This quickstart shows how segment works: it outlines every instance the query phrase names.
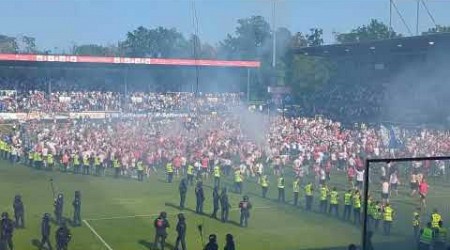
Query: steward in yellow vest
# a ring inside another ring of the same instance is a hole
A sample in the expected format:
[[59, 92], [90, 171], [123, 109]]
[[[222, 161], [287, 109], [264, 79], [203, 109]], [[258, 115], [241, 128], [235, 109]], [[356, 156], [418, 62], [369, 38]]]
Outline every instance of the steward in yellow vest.
[[339, 218], [339, 194], [336, 187], [333, 187], [332, 191], [330, 193], [330, 200], [329, 202], [330, 204], [328, 213], [331, 214], [332, 214], [333, 210], [337, 218], [338, 216]]
[[420, 233], [419, 244], [419, 248], [420, 250], [425, 249], [430, 249], [430, 248], [433, 244], [435, 236], [435, 233], [433, 229], [432, 230], [431, 222], [429, 222], [426, 227], [422, 229]]
[[242, 183], [243, 181], [241, 173], [239, 169], [237, 168], [235, 171], [234, 175], [235, 189], [236, 193], [242, 194]]
[[419, 235], [420, 228], [421, 224], [420, 213], [420, 208], [418, 208], [413, 214], [413, 218], [412, 223], [413, 227], [414, 237], [416, 239], [418, 239]]
[[300, 180], [301, 179], [297, 178], [293, 181], [292, 187], [293, 185], [294, 201], [294, 206], [297, 206], [298, 204], [298, 200], [300, 189]]
[[174, 171], [173, 166], [171, 162], [170, 162], [166, 164], [166, 169], [167, 179], [168, 183], [172, 183]]
[[194, 166], [191, 164], [190, 163], [187, 167], [187, 181], [192, 187], [193, 183], [194, 171]]
[[439, 214], [437, 209], [434, 209], [432, 214], [431, 215], [431, 225], [433, 229], [438, 229], [439, 227], [439, 221], [443, 220], [442, 219], [441, 215]]
[[214, 187], [219, 187], [220, 183], [221, 171], [220, 166], [216, 165], [213, 170], [214, 174]]
[[358, 190], [356, 190], [352, 197], [353, 203], [353, 207], [354, 223], [358, 225], [361, 223], [361, 196]]
[[141, 159], [139, 160], [138, 161], [136, 165], [137, 169], [138, 181], [143, 181], [144, 173], [144, 164], [142, 160]]
[[266, 175], [265, 175], [261, 177], [260, 183], [262, 190], [262, 197], [265, 198], [266, 198], [267, 193], [269, 184], [268, 180], [268, 176]]
[[394, 211], [391, 207], [389, 203], [387, 203], [384, 208], [383, 214], [383, 218], [384, 224], [383, 223], [384, 229], [384, 234], [386, 235], [390, 235], [390, 233], [394, 216]]
[[351, 213], [352, 201], [352, 196], [353, 194], [351, 189], [349, 189], [344, 195], [344, 210], [343, 219], [346, 220], [350, 220]]
[[324, 184], [322, 184], [320, 188], [320, 210], [322, 213], [326, 213], [327, 209], [328, 201], [327, 202], [328, 192], [329, 192], [328, 187]]
[[310, 182], [304, 187], [305, 193], [305, 204], [306, 210], [310, 210], [312, 209], [313, 197], [313, 186], [311, 182]]

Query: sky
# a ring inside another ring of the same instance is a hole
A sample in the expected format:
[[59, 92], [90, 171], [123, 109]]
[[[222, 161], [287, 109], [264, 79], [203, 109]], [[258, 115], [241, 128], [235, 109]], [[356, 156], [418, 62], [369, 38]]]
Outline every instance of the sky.
[[[140, 26], [152, 28], [160, 26], [175, 28], [187, 36], [195, 32], [192, 22], [192, 2], [195, 2], [199, 28], [199, 34], [202, 40], [214, 44], [225, 38], [227, 33], [234, 33], [238, 19], [256, 15], [264, 16], [269, 22], [273, 22], [272, 13], [272, 0], [112, 0], [108, 1], [100, 0], [0, 0], [0, 34], [15, 36], [27, 35], [35, 37], [39, 48], [49, 49], [55, 52], [61, 52], [70, 48], [74, 45], [89, 44], [95, 43], [104, 45], [113, 44], [125, 39], [126, 33]], [[283, 26], [294, 32], [307, 32], [311, 28], [322, 28], [324, 32], [324, 39], [326, 43], [333, 43], [333, 32], [345, 33], [360, 25], [367, 24], [372, 17], [389, 24], [389, 0], [276, 0], [276, 8], [275, 23], [277, 27]], [[450, 25], [450, 0], [424, 0], [437, 23], [443, 25]], [[416, 27], [416, 0], [394, 0], [410, 29], [414, 34]], [[423, 31], [434, 25], [424, 7], [420, 5], [419, 20], [419, 30]], [[395, 31], [408, 35], [408, 30], [393, 9], [392, 22]]]

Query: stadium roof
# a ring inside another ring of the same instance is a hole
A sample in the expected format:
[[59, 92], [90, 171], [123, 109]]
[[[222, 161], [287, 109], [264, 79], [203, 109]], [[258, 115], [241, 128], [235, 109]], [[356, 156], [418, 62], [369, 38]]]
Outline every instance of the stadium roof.
[[233, 67], [256, 68], [260, 67], [260, 61], [234, 61], [220, 60], [198, 59], [175, 59], [153, 58], [142, 58], [120, 57], [104, 57], [88, 56], [66, 55], [48, 55], [26, 54], [0, 54], [0, 62], [7, 62], [46, 63], [50, 64], [55, 63], [80, 64], [85, 63], [93, 64], [116, 65], [124, 64], [133, 65], [158, 65], [181, 66], [198, 66], [221, 67]]
[[417, 53], [427, 51], [432, 48], [440, 47], [444, 47], [446, 46], [450, 48], [450, 33], [437, 33], [434, 34], [410, 37], [405, 37], [392, 39], [373, 41], [353, 43], [328, 45], [297, 48], [293, 50], [294, 53], [315, 56], [337, 57], [370, 55], [376, 53], [376, 54]]

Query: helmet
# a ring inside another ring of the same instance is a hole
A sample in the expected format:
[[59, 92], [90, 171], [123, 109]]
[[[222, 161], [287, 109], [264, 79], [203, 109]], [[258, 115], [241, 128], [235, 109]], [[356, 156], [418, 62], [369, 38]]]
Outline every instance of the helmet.
[[209, 241], [212, 242], [216, 242], [217, 236], [214, 234], [210, 234], [209, 237]]
[[250, 200], [249, 199], [249, 198], [246, 194], [244, 197], [243, 195], [243, 200], [246, 201]]
[[178, 215], [178, 219], [181, 220], [185, 220], [184, 214], [183, 213], [179, 213]]
[[160, 214], [161, 219], [162, 218], [166, 218], [167, 217], [167, 213], [164, 211], [163, 210]]
[[16, 195], [15, 198], [15, 200], [21, 200], [21, 195]]
[[3, 212], [1, 215], [2, 219], [5, 219], [9, 217], [9, 216], [7, 212]]
[[43, 220], [49, 220], [50, 218], [50, 214], [49, 213], [45, 213], [43, 217]]
[[75, 191], [75, 196], [79, 197], [80, 195], [80, 191], [76, 190], [78, 191]]

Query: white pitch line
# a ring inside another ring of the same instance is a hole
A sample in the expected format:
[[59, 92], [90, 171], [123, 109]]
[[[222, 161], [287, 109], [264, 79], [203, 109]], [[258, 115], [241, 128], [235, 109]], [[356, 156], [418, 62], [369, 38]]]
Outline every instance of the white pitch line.
[[[103, 217], [97, 218], [85, 219], [85, 221], [94, 221], [105, 220], [124, 219], [130, 218], [147, 217], [151, 217], [158, 216], [161, 214], [157, 213], [159, 214], [150, 214], [144, 215], [146, 214], [138, 215], [119, 216], [111, 217]], [[263, 206], [261, 207], [255, 207], [252, 209], [258, 209], [256, 210], [263, 209], [270, 209], [274, 207], [267, 206], [263, 207]], [[240, 209], [238, 208], [233, 208], [229, 210], [232, 211], [237, 211]]]
[[83, 220], [83, 221], [88, 227], [91, 231], [104, 245], [108, 250], [113, 250], [111, 246], [110, 247], [108, 243], [106, 243], [106, 242], [95, 230], [86, 220]]

